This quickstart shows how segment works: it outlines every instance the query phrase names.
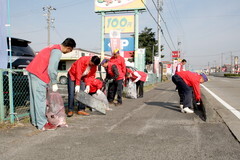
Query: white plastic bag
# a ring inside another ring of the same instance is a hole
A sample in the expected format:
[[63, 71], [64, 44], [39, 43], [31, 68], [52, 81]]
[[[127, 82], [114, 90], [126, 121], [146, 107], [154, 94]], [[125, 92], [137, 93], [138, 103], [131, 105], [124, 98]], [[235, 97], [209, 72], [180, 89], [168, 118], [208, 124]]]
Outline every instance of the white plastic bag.
[[132, 82], [132, 81], [130, 78], [126, 88], [126, 97], [128, 98], [137, 99], [137, 98], [136, 83]]
[[107, 111], [109, 108], [109, 104], [106, 96], [101, 90], [99, 94], [96, 94], [96, 93], [91, 96], [105, 103], [107, 107], [106, 108]]

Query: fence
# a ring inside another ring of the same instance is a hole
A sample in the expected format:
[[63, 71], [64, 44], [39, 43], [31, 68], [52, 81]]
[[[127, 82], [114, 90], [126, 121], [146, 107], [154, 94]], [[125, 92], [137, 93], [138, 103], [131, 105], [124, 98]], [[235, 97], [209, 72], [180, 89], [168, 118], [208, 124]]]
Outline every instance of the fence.
[[28, 81], [27, 72], [23, 70], [9, 70], [11, 69], [3, 70], [1, 68], [0, 73], [0, 121], [2, 122], [6, 120], [10, 120], [11, 123], [13, 123], [15, 119], [29, 115], [29, 107], [30, 103], [29, 96], [29, 86]]
[[[0, 69], [0, 122], [2, 122], [8, 120], [12, 123], [22, 117], [28, 116], [29, 114], [30, 103], [29, 90], [29, 86], [27, 72], [26, 70], [18, 70], [12, 69], [14, 70], [6, 69], [7, 70]], [[148, 74], [148, 78], [144, 85], [148, 85], [156, 83], [161, 81], [157, 78], [156, 74]]]

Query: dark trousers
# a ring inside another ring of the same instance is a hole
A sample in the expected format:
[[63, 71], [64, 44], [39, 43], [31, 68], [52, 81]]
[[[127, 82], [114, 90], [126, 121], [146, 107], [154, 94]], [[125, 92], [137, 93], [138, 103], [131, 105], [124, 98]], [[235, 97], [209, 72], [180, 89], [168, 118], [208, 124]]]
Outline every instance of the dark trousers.
[[187, 107], [191, 108], [192, 106], [192, 99], [193, 95], [192, 91], [192, 87], [188, 86], [181, 77], [177, 75], [173, 75], [172, 78], [173, 83], [177, 86], [178, 90], [178, 92], [180, 99], [180, 104], [183, 104], [184, 108]]
[[117, 99], [118, 103], [121, 103], [122, 105], [122, 100], [123, 84], [123, 80], [115, 80], [117, 81], [113, 81], [112, 83], [109, 83], [107, 98], [109, 102], [113, 102], [114, 99], [116, 94], [117, 94]]
[[143, 93], [144, 81], [140, 81], [140, 80], [136, 82], [136, 87], [138, 96], [136, 97], [143, 97]]
[[[75, 81], [72, 81], [68, 73], [68, 110], [70, 111], [74, 111], [74, 102], [75, 100], [74, 101], [75, 91]], [[86, 106], [80, 102], [78, 102], [78, 111], [81, 110], [85, 110], [85, 108]], [[80, 86], [80, 90], [85, 90], [86, 86], [84, 82], [82, 81], [81, 80]]]

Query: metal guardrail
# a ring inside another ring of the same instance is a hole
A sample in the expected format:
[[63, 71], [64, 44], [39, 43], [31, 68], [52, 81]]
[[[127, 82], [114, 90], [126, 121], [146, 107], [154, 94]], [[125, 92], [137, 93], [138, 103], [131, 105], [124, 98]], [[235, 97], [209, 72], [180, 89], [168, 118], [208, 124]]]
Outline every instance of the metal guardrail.
[[[5, 120], [10, 120], [11, 123], [13, 123], [17, 120], [22, 117], [29, 116], [30, 103], [29, 88], [29, 84], [28, 80], [27, 71], [26, 70], [6, 69], [0, 69], [0, 122], [7, 121]], [[156, 74], [150, 73], [152, 74], [148, 74], [148, 78], [146, 82], [145, 81], [145, 86], [159, 82], [160, 82], [160, 78], [157, 77]]]

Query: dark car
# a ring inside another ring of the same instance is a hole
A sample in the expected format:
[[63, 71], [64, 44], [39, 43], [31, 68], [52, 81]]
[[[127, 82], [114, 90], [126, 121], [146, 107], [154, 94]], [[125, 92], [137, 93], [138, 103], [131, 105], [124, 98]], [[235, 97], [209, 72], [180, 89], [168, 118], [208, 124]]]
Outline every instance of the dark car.
[[[12, 81], [13, 97], [13, 101], [14, 111], [19, 114], [20, 113], [28, 112], [27, 111], [29, 108], [29, 91], [28, 76], [24, 73], [27, 71], [15, 70], [13, 69], [21, 69], [26, 68], [28, 64], [32, 61], [35, 56], [35, 54], [31, 47], [29, 45], [30, 41], [25, 40], [16, 38], [11, 38], [11, 46], [12, 54], [11, 58], [12, 62], [12, 67], [13, 71], [12, 72]], [[10, 103], [9, 96], [10, 98], [9, 91], [9, 74], [7, 70], [3, 75], [3, 89], [4, 97], [5, 113], [5, 117], [9, 116], [10, 110]], [[8, 52], [9, 60], [8, 64], [8, 68], [10, 68], [10, 52]], [[8, 43], [8, 48], [9, 46], [9, 41], [7, 41]]]
[[[28, 45], [32, 42], [29, 41], [17, 38], [11, 38], [11, 47], [12, 53], [11, 51], [12, 56], [11, 60], [10, 57], [10, 52], [8, 52], [9, 59], [8, 64], [8, 68], [10, 68], [10, 60], [12, 61], [12, 68], [15, 69], [19, 69], [26, 68], [28, 64], [32, 61], [35, 56], [35, 54], [31, 47]], [[8, 49], [9, 47], [9, 41], [7, 41], [8, 43]]]

